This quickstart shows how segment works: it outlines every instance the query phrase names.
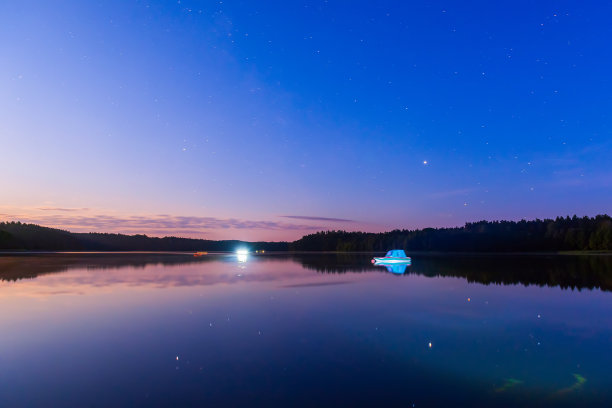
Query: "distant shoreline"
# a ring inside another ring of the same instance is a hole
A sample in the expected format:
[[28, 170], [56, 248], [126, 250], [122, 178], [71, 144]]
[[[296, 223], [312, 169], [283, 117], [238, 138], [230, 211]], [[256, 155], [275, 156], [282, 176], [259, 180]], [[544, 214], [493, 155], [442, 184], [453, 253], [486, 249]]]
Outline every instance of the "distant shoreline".
[[339, 230], [323, 231], [307, 235], [292, 242], [253, 242], [237, 240], [213, 240], [173, 237], [150, 237], [146, 235], [133, 235], [102, 233], [79, 233], [18, 222], [0, 222], [0, 251], [30, 251], [109, 252], [233, 252], [237, 250], [284, 252], [290, 251], [307, 252], [317, 251], [347, 253], [351, 252], [366, 253], [378, 253], [400, 248], [411, 253], [503, 253], [507, 254], [528, 253], [547, 253], [588, 255], [593, 254], [606, 254], [612, 252], [612, 218], [606, 214], [593, 217], [558, 217], [554, 219], [511, 221], [482, 221], [466, 224], [462, 227], [440, 228], [428, 228], [417, 230], [395, 230], [378, 233], [343, 231]]

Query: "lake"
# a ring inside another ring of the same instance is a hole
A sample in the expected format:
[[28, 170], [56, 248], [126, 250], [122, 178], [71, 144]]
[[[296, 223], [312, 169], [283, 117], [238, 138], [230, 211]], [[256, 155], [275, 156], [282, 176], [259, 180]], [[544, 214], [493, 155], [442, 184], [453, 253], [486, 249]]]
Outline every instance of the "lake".
[[453, 255], [413, 255], [412, 264], [402, 275], [370, 264], [371, 254], [272, 254], [244, 256], [213, 254], [196, 258], [189, 254], [49, 254], [0, 256], [0, 407], [265, 406], [612, 406], [612, 256], [526, 255], [515, 256]]

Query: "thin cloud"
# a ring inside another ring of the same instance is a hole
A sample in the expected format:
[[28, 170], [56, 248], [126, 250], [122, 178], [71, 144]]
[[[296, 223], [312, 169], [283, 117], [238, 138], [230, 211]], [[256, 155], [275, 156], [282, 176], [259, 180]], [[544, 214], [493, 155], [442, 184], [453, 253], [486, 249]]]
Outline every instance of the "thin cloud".
[[475, 188], [467, 188], [465, 189], [459, 189], [446, 191], [442, 191], [429, 194], [428, 197], [433, 198], [446, 198], [450, 197], [466, 195], [476, 191], [478, 190]]
[[54, 207], [37, 207], [38, 210], [46, 211], [61, 212], [70, 212], [87, 211], [90, 209], [88, 208], [74, 208]]
[[557, 179], [557, 180], [551, 183], [548, 183], [547, 187], [553, 186], [564, 187], [578, 187], [601, 188], [609, 188], [612, 184], [612, 176], [609, 172], [584, 175], [582, 174], [585, 173], [582, 169], [573, 169], [566, 171], [559, 171], [553, 173]]
[[232, 218], [224, 219], [213, 217], [158, 215], [150, 216], [119, 216], [99, 214], [94, 215], [39, 214], [41, 215], [15, 215], [14, 217], [20, 221], [38, 224], [46, 226], [52, 226], [81, 231], [140, 233], [156, 233], [169, 234], [184, 233], [188, 234], [199, 233], [209, 230], [229, 229], [250, 230], [261, 230], [294, 231], [323, 229], [323, 227], [310, 225], [271, 221], [245, 220]]
[[285, 218], [296, 219], [314, 221], [319, 221], [340, 222], [356, 222], [355, 220], [336, 218], [323, 217], [311, 216], [289, 215], [283, 215], [279, 217], [281, 217]]

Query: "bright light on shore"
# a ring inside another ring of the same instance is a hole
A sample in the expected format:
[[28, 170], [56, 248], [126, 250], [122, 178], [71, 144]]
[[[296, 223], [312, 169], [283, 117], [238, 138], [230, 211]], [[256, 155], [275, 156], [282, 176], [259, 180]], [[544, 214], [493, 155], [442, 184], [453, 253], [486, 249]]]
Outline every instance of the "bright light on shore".
[[245, 249], [238, 249], [240, 250], [236, 250], [236, 254], [238, 262], [241, 263], [245, 263], [247, 260], [249, 251]]

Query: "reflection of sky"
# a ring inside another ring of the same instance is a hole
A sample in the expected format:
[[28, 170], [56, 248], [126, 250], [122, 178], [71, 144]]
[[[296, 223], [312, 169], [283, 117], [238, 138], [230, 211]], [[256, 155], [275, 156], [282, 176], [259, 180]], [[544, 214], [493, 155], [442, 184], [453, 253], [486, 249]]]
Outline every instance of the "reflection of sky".
[[[321, 275], [290, 260], [250, 257], [246, 263], [239, 263], [233, 254], [215, 261], [172, 266], [150, 265], [140, 268], [94, 269], [76, 268], [0, 285], [0, 401], [1, 405], [85, 405], [103, 384], [107, 390], [97, 403], [116, 406], [117, 400], [144, 403], [150, 398], [188, 405], [197, 401], [216, 405], [226, 398], [238, 405], [256, 397], [255, 405], [287, 403], [298, 394], [308, 406], [342, 396], [344, 403], [375, 403], [380, 394], [368, 394], [367, 390], [384, 390], [389, 401], [415, 400], [426, 405], [449, 403], [475, 405], [524, 398], [528, 393], [539, 402], [556, 401], [558, 391], [573, 386], [575, 372], [587, 379], [582, 390], [566, 391], [561, 401], [579, 397], [585, 402], [610, 402], [609, 381], [612, 295], [606, 292], [561, 290], [557, 288], [469, 284], [462, 278], [439, 278], [371, 272]], [[507, 378], [519, 380], [514, 390], [504, 390]], [[24, 391], [33, 387], [35, 394]]]
[[[230, 255], [207, 255], [214, 258], [218, 261], [168, 266], [154, 264], [138, 267], [121, 266], [116, 268], [96, 269], [70, 269], [66, 272], [45, 274], [33, 279], [21, 280], [9, 283], [3, 282], [3, 286], [0, 290], [0, 298], [22, 294], [26, 296], [51, 296], [55, 294], [83, 294], [112, 293], [122, 288], [146, 290], [176, 287], [197, 287], [245, 283], [267, 282], [273, 285], [290, 282], [310, 282], [324, 280], [322, 276], [298, 267], [294, 263], [290, 269], [283, 262], [259, 260], [255, 257], [242, 254]], [[43, 257], [40, 262], [44, 265], [48, 261]], [[32, 269], [37, 267], [31, 264]]]

